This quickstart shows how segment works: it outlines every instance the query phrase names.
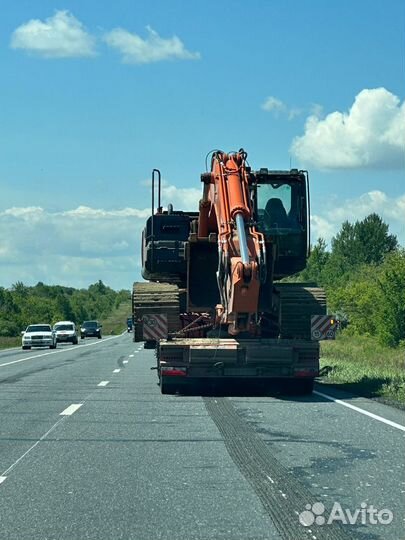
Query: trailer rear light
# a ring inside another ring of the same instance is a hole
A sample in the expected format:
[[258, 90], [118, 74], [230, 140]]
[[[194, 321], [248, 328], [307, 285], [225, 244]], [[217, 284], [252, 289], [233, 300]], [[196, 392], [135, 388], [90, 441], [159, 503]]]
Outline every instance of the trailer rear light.
[[295, 369], [294, 371], [294, 375], [297, 377], [314, 377], [318, 376], [319, 373], [317, 369]]
[[161, 374], [165, 376], [186, 376], [187, 374], [187, 369], [184, 367], [174, 367], [162, 366], [161, 369]]

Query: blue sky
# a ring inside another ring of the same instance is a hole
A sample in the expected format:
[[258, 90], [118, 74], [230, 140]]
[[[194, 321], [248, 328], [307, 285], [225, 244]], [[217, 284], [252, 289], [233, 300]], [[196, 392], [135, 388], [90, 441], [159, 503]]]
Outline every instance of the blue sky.
[[164, 202], [195, 210], [200, 190], [199, 174], [204, 170], [204, 155], [213, 148], [231, 150], [244, 147], [254, 168], [304, 167], [310, 171], [312, 188], [313, 234], [330, 240], [344, 219], [357, 220], [372, 211], [378, 211], [405, 245], [405, 109], [404, 105], [405, 7], [402, 1], [322, 1], [184, 2], [82, 1], [40, 2], [3, 0], [0, 24], [0, 60], [2, 67], [0, 101], [0, 233], [0, 284], [7, 287], [19, 279], [29, 284], [41, 281], [83, 286], [100, 279], [115, 287], [128, 287], [139, 275], [139, 236], [149, 203], [148, 179], [153, 166], [161, 168], [165, 181]]

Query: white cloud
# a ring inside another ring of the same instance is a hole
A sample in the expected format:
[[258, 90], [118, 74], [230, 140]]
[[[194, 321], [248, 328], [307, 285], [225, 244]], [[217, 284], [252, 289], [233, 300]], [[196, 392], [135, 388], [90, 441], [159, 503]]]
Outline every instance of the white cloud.
[[129, 288], [133, 280], [140, 279], [140, 245], [141, 231], [150, 213], [150, 209], [127, 208], [114, 210], [99, 209], [81, 206], [75, 209], [59, 212], [51, 212], [39, 207], [13, 207], [0, 212], [0, 285], [9, 286], [13, 283], [20, 280], [28, 284], [34, 284], [39, 281], [82, 287], [101, 279], [108, 284], [116, 288]]
[[[179, 188], [169, 183], [164, 179], [162, 180], [161, 197], [161, 203], [163, 208], [166, 209], [169, 203], [173, 204], [174, 210], [193, 211], [198, 211], [199, 201], [202, 196], [202, 187], [198, 188]], [[141, 182], [142, 185], [148, 187], [150, 190], [152, 184], [150, 178]], [[155, 204], [157, 205], [157, 200], [155, 200]]]
[[268, 96], [262, 105], [261, 108], [267, 112], [271, 112], [276, 118], [281, 114], [286, 114], [289, 120], [291, 120], [298, 116], [302, 113], [302, 110], [296, 107], [288, 107], [284, 102], [277, 98], [273, 96]]
[[10, 47], [14, 49], [22, 49], [42, 57], [47, 58], [86, 57], [95, 56], [95, 40], [86, 30], [82, 23], [77, 19], [68, 11], [64, 10], [59, 10], [51, 17], [43, 21], [36, 19], [32, 19], [18, 27], [12, 34]]
[[4, 211], [4, 215], [11, 216], [22, 219], [28, 221], [39, 221], [43, 216], [44, 210], [40, 207], [12, 207]]
[[107, 219], [109, 218], [114, 219], [118, 217], [123, 218], [131, 217], [142, 218], [147, 218], [150, 214], [150, 209], [125, 208], [121, 210], [112, 210], [96, 209], [85, 206], [80, 206], [73, 210], [66, 211], [60, 214], [55, 215], [68, 216], [83, 219], [98, 219], [103, 218]]
[[268, 112], [273, 112], [277, 113], [280, 112], [284, 112], [287, 108], [285, 104], [279, 99], [273, 96], [269, 96], [262, 105], [262, 109]]
[[174, 209], [188, 211], [198, 211], [198, 205], [202, 195], [202, 189], [192, 188], [178, 188], [172, 185], [163, 183], [162, 188], [162, 203], [166, 208], [169, 203], [173, 204]]
[[144, 64], [166, 60], [176, 59], [187, 60], [200, 59], [200, 53], [188, 51], [182, 41], [176, 36], [169, 38], [161, 38], [158, 33], [148, 26], [147, 28], [148, 34], [145, 39], [122, 28], [116, 28], [112, 30], [104, 35], [104, 40], [109, 46], [118, 50], [122, 55], [122, 59], [124, 63], [135, 64]]
[[368, 215], [372, 213], [377, 213], [390, 227], [390, 232], [396, 234], [401, 245], [405, 246], [405, 193], [395, 198], [389, 197], [386, 193], [376, 190], [364, 194], [357, 198], [347, 200], [339, 204], [335, 200], [323, 207], [322, 211], [319, 212], [317, 208], [314, 208], [315, 214], [311, 216], [312, 242], [315, 242], [318, 237], [323, 237], [328, 243], [340, 229], [343, 222], [347, 220], [352, 223], [358, 220], [364, 219]]
[[[0, 286], [9, 286], [17, 281], [22, 281], [27, 284], [34, 284], [39, 281], [51, 284], [58, 284], [82, 287], [101, 279], [114, 288], [130, 288], [132, 282], [141, 278], [141, 232], [151, 212], [150, 208], [126, 208], [109, 210], [84, 206], [58, 212], [49, 211], [40, 207], [12, 207], [0, 212]], [[197, 211], [201, 190], [190, 188], [179, 188], [165, 183], [162, 187], [162, 203], [166, 206], [170, 202], [178, 209]]]
[[399, 98], [384, 88], [363, 89], [356, 97], [353, 104], [348, 112], [334, 111], [322, 119], [318, 109], [306, 119], [304, 135], [294, 138], [291, 148], [291, 152], [301, 163], [323, 169], [352, 168], [405, 168], [405, 102], [401, 104]]
[[313, 244], [320, 236], [328, 242], [330, 242], [331, 238], [336, 234], [339, 228], [341, 223], [337, 223], [333, 221], [327, 216], [324, 217], [320, 215], [311, 215], [311, 238]]

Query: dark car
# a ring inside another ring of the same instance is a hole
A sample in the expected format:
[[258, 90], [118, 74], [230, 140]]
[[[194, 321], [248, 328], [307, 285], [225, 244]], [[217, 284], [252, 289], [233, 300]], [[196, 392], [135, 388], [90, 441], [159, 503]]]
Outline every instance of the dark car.
[[99, 324], [98, 321], [84, 321], [81, 326], [81, 339], [84, 339], [86, 337], [96, 337], [101, 340], [101, 329], [102, 325]]
[[133, 322], [132, 317], [128, 318], [127, 319], [127, 332], [131, 332], [133, 328]]

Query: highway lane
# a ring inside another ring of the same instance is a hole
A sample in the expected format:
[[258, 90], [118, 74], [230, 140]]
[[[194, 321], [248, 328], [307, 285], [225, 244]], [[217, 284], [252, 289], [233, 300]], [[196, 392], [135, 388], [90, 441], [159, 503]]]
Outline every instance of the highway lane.
[[[368, 400], [339, 395], [360, 408], [393, 423], [389, 425], [320, 396], [293, 398], [236, 395], [222, 396], [162, 396], [156, 383], [156, 373], [149, 370], [154, 364], [154, 353], [131, 342], [129, 334], [109, 339], [86, 341], [85, 346], [62, 346], [54, 351], [5, 351], [0, 354], [0, 525], [3, 539], [178, 539], [319, 539], [400, 540], [404, 538], [405, 511], [404, 432], [394, 426], [405, 425], [404, 413]], [[391, 524], [301, 525], [299, 515], [310, 503], [327, 518], [335, 501], [353, 512], [364, 503], [393, 511], [394, 517]], [[318, 387], [322, 393], [333, 394], [329, 389]]]

